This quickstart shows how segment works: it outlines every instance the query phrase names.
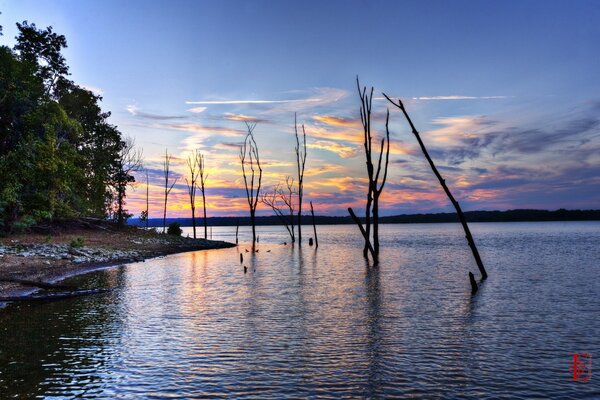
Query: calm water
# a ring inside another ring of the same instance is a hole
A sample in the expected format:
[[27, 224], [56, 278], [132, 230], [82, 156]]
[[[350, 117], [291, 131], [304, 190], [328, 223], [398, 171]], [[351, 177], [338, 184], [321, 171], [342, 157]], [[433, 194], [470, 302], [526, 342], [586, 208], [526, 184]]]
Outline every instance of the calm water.
[[[383, 227], [381, 265], [377, 268], [368, 267], [362, 258], [357, 229], [352, 226], [319, 227], [320, 248], [283, 246], [285, 230], [280, 227], [261, 227], [258, 254], [245, 253], [247, 247], [183, 254], [93, 273], [70, 280], [84, 286], [117, 288], [109, 294], [75, 300], [11, 306], [0, 311], [0, 398], [69, 397], [98, 398], [172, 398], [247, 397], [266, 398], [304, 397], [521, 398], [600, 398], [600, 374], [587, 383], [571, 381], [572, 352], [587, 352], [600, 356], [600, 223], [573, 222], [567, 223], [537, 223], [471, 224], [490, 277], [475, 297], [471, 299], [467, 271], [478, 272], [458, 224], [388, 225]], [[234, 240], [234, 228], [213, 228], [213, 239]], [[249, 270], [245, 275], [238, 259], [241, 251]]]

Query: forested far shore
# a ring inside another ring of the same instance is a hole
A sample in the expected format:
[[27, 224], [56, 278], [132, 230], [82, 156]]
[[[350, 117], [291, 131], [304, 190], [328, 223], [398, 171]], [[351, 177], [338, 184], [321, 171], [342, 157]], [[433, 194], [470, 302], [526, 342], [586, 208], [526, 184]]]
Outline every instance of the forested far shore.
[[[546, 210], [517, 209], [504, 211], [469, 211], [464, 213], [468, 222], [525, 222], [548, 221], [593, 221], [600, 220], [600, 210], [571, 210], [561, 209], [552, 211]], [[405, 214], [392, 216], [380, 217], [381, 223], [405, 223], [458, 223], [459, 219], [456, 213], [431, 213], [429, 214]], [[250, 217], [208, 217], [207, 222], [208, 226], [243, 226], [250, 225]], [[354, 223], [351, 217], [341, 216], [321, 216], [315, 215], [315, 224], [320, 225], [350, 224]], [[256, 216], [256, 225], [281, 225], [280, 219], [276, 216]], [[192, 226], [192, 218], [168, 218], [167, 223], [177, 222], [182, 226]], [[150, 218], [148, 223], [149, 227], [163, 227], [163, 218]], [[145, 226], [147, 222], [134, 218], [129, 218], [128, 223], [135, 226]], [[313, 223], [310, 215], [302, 215], [302, 223], [308, 225]]]

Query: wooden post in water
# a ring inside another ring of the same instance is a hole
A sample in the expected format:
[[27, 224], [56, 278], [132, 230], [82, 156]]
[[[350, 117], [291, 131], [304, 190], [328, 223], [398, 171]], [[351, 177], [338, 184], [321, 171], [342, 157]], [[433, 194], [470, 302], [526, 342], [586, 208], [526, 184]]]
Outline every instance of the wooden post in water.
[[414, 134], [420, 146], [422, 151], [430, 166], [447, 196], [453, 205], [457, 213], [465, 233], [468, 244], [471, 249], [477, 265], [482, 276], [482, 280], [485, 280], [488, 276], [477, 249], [466, 220], [458, 202], [454, 198], [441, 175], [437, 169], [433, 161], [429, 155], [423, 142], [420, 137], [401, 100], [398, 99], [398, 103], [397, 104], [393, 101], [384, 93], [383, 94], [387, 100], [402, 111]]
[[238, 244], [238, 239], [239, 223], [239, 218], [237, 218], [236, 221], [236, 244]]
[[311, 211], [313, 227], [314, 231], [315, 247], [316, 248], [318, 248], [318, 240], [316, 226], [314, 212], [313, 204], [311, 200], [310, 203]]

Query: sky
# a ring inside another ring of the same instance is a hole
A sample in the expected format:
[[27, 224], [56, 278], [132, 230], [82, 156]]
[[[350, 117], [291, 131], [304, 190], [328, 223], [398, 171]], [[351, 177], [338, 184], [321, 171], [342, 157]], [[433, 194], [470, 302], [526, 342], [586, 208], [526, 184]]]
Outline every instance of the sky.
[[[255, 134], [264, 172], [262, 189], [268, 192], [296, 171], [295, 158], [294, 115], [305, 126], [308, 150], [305, 178], [305, 202], [314, 201], [316, 214], [347, 215], [347, 207], [364, 208], [367, 185], [356, 76], [364, 86], [374, 87], [373, 125], [376, 144], [385, 132], [385, 112], [391, 105], [382, 99], [382, 92], [402, 99], [431, 154], [463, 210], [550, 209], [598, 209], [600, 199], [600, 1], [284, 1], [58, 1], [0, 0], [0, 24], [5, 28], [0, 44], [13, 46], [17, 22], [27, 20], [41, 27], [51, 26], [67, 38], [68, 48], [64, 52], [75, 82], [103, 96], [102, 108], [112, 113], [110, 121], [142, 148], [150, 180], [150, 217], [162, 217], [163, 158], [166, 150], [173, 155], [172, 170], [178, 179], [169, 199], [169, 217], [189, 217], [190, 209], [185, 180], [187, 173], [186, 159], [195, 148], [204, 153], [208, 176], [206, 187], [208, 216], [243, 215], [248, 214], [238, 148], [245, 135], [245, 121], [256, 122]], [[381, 215], [452, 211], [451, 205], [433, 175], [399, 109], [390, 108], [391, 152], [388, 179], [380, 202]], [[138, 175], [138, 187], [128, 195], [128, 209], [136, 216], [145, 208], [145, 173]], [[269, 208], [259, 204], [258, 215], [271, 215]]]

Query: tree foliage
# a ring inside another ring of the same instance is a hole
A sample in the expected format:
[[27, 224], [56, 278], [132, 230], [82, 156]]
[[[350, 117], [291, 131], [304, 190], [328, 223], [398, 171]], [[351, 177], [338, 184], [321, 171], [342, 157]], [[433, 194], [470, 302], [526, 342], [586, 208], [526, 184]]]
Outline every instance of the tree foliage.
[[102, 111], [99, 104], [102, 98], [70, 81], [67, 63], [61, 52], [67, 45], [66, 38], [54, 32], [52, 28], [40, 29], [26, 21], [17, 25], [19, 33], [15, 47], [0, 46], [0, 230], [9, 232], [18, 227], [25, 227], [40, 220], [80, 215], [106, 217], [112, 208], [119, 178], [119, 157], [125, 143], [116, 127], [107, 122], [110, 114]]

